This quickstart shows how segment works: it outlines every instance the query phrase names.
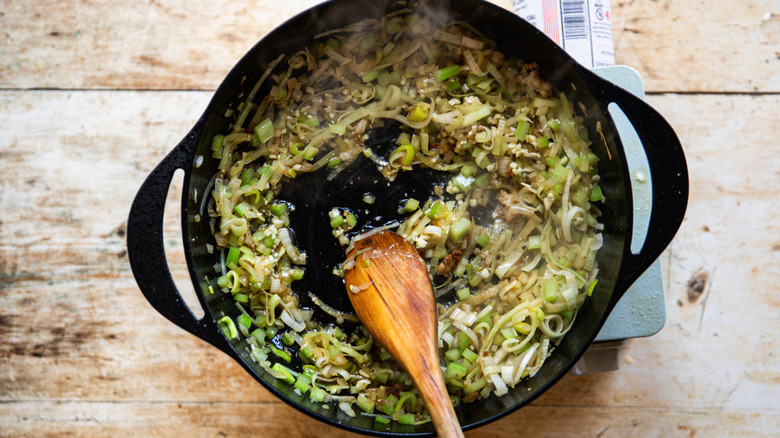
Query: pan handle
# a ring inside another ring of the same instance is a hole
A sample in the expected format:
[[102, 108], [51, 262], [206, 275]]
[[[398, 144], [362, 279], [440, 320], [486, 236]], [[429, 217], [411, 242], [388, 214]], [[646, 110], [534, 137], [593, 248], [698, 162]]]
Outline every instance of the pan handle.
[[179, 169], [189, 172], [188, 165], [197, 145], [197, 137], [205, 120], [201, 119], [184, 138], [156, 167], [146, 179], [136, 195], [129, 214], [127, 229], [128, 256], [133, 274], [141, 291], [150, 304], [161, 314], [175, 324], [194, 335], [208, 342], [235, 359], [236, 354], [216, 323], [208, 312], [201, 319], [197, 319], [187, 306], [177, 288], [170, 272], [165, 255], [163, 239], [163, 219], [165, 203], [170, 184], [175, 171]]
[[[662, 253], [670, 243], [679, 229], [686, 211], [689, 191], [689, 182], [686, 161], [680, 141], [670, 124], [658, 112], [642, 99], [602, 78], [592, 75], [595, 95], [604, 109], [611, 103], [616, 103], [631, 123], [639, 138], [646, 157], [652, 183], [651, 208], [647, 234], [641, 249], [636, 253], [631, 252], [632, 236], [630, 230], [627, 234], [627, 241], [622, 260], [621, 271], [616, 284], [616, 290], [627, 290], [631, 285]], [[615, 297], [614, 303], [621, 297]]]

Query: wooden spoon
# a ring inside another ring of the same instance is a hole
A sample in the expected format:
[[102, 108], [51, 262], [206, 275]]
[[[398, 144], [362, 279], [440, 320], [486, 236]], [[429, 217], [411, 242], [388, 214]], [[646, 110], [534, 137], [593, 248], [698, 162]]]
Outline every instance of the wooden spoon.
[[439, 437], [464, 437], [450, 401], [444, 382], [439, 362], [436, 308], [433, 290], [424, 262], [414, 247], [401, 236], [391, 231], [381, 230], [360, 237], [351, 245], [345, 265], [345, 281], [349, 297], [360, 320], [379, 343], [401, 364], [412, 379], [420, 392]]

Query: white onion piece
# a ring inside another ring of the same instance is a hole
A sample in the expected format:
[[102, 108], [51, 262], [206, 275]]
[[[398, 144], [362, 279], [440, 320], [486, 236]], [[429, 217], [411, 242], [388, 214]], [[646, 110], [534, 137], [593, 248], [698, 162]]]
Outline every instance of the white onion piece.
[[288, 228], [281, 228], [278, 232], [278, 236], [285, 249], [287, 253], [290, 257], [293, 262], [298, 265], [304, 265], [306, 262], [306, 255], [298, 250], [293, 244], [291, 238], [290, 233]]

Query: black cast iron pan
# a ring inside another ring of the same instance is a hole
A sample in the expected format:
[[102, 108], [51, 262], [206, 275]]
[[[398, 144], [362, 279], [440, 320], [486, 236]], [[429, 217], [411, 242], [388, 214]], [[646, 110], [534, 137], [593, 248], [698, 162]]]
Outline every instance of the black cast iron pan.
[[[594, 141], [593, 150], [601, 159], [599, 168], [606, 201], [602, 206], [605, 242], [598, 255], [599, 279], [597, 291], [584, 304], [571, 331], [562, 340], [538, 374], [522, 382], [507, 395], [463, 405], [456, 410], [464, 429], [474, 428], [497, 419], [529, 403], [566, 374], [592, 342], [609, 313], [633, 281], [652, 264], [671, 241], [683, 220], [688, 198], [688, 176], [684, 155], [678, 138], [663, 117], [642, 100], [582, 67], [540, 31], [510, 12], [480, 0], [432, 0], [417, 10], [423, 14], [436, 14], [466, 21], [497, 42], [502, 53], [539, 64], [541, 75], [574, 101], [583, 103], [588, 110], [585, 122], [592, 139], [600, 138], [594, 129], [600, 121], [605, 142]], [[214, 134], [226, 132], [231, 119], [224, 117], [227, 108], [234, 108], [277, 55], [293, 53], [311, 44], [314, 35], [368, 18], [378, 18], [401, 7], [391, 0], [339, 0], [327, 2], [299, 14], [263, 38], [233, 68], [194, 127], [151, 173], [135, 197], [128, 223], [128, 255], [139, 287], [152, 306], [169, 320], [227, 353], [276, 396], [316, 419], [356, 432], [387, 436], [404, 435], [429, 436], [434, 432], [431, 425], [380, 424], [366, 416], [349, 417], [337, 408], [325, 410], [304, 395], [294, 394], [292, 387], [268, 375], [248, 357], [243, 340], [228, 341], [215, 322], [224, 315], [237, 316], [238, 311], [229, 295], [207, 293], [206, 276], [213, 279], [217, 255], [208, 253], [205, 245], [214, 243], [206, 220], [195, 222], [208, 183], [216, 171], [217, 161], [210, 158], [210, 142]], [[309, 254], [305, 281], [295, 285], [303, 306], [312, 307], [306, 291], [313, 290], [327, 303], [342, 310], [350, 309], [342, 284], [331, 273], [332, 267], [343, 259], [343, 251], [331, 236], [326, 213], [332, 206], [349, 207], [360, 213], [360, 226], [378, 226], [392, 219], [401, 200], [409, 195], [423, 200], [441, 176], [432, 171], [414, 171], [388, 187], [367, 161], [358, 161], [331, 182], [314, 173], [295, 180], [280, 196], [297, 205], [290, 218], [300, 247]], [[646, 241], [637, 255], [631, 252], [633, 206], [627, 162], [607, 105], [615, 102], [631, 121], [642, 142], [652, 177], [652, 208]], [[171, 179], [177, 168], [185, 171], [184, 195], [182, 201], [182, 228], [188, 265], [198, 298], [206, 313], [202, 319], [195, 318], [179, 295], [166, 263], [162, 235], [163, 208]], [[368, 145], [380, 154], [394, 139], [393, 126], [373, 133]], [[378, 197], [371, 207], [360, 200], [367, 191]], [[315, 318], [326, 318], [325, 313], [315, 313]]]

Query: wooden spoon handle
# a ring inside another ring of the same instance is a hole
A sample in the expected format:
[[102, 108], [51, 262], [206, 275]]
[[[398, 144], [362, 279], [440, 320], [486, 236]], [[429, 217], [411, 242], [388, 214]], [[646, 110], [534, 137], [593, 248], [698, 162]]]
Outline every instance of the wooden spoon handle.
[[425, 361], [424, 366], [420, 368], [411, 376], [420, 392], [430, 415], [436, 431], [439, 437], [446, 438], [450, 438], [465, 437], [463, 433], [449, 398], [438, 363], [430, 364]]

